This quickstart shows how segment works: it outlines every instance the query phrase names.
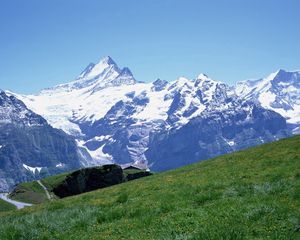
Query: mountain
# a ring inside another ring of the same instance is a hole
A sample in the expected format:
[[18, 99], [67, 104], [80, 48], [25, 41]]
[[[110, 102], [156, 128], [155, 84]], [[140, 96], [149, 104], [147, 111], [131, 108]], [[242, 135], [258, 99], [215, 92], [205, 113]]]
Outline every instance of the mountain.
[[85, 149], [91, 157], [86, 155], [87, 160], [82, 165], [89, 166], [110, 163], [126, 164], [132, 163], [141, 167], [149, 167], [157, 171], [166, 170], [200, 160], [289, 136], [291, 133], [286, 124], [286, 119], [277, 113], [275, 109], [266, 108], [252, 97], [240, 90], [241, 84], [235, 89], [224, 83], [214, 80], [203, 74], [199, 74], [197, 78], [190, 80], [183, 77], [171, 82], [159, 79], [151, 83], [144, 83], [135, 80], [131, 71], [127, 68], [120, 68], [110, 57], [106, 57], [96, 64], [90, 63], [81, 74], [73, 81], [43, 90], [39, 93], [34, 95], [23, 95], [11, 93], [24, 102], [28, 108], [44, 117], [53, 127], [58, 128], [75, 137], [79, 147]]
[[214, 159], [200, 162], [167, 172], [155, 174], [152, 176], [68, 198], [53, 201], [27, 209], [9, 212], [0, 214], [0, 239], [54, 239], [89, 239], [108, 239], [112, 240], [127, 239], [252, 239], [300, 239], [299, 226], [300, 210], [300, 135], [295, 137], [281, 140], [246, 150], [220, 156]]
[[[87, 66], [75, 80], [70, 83], [59, 85], [53, 88], [56, 90], [67, 90], [72, 91], [70, 90], [80, 89], [92, 86], [90, 91], [95, 91], [111, 86], [117, 86], [125, 84], [129, 85], [137, 83], [133, 76], [130, 70], [127, 68], [120, 69], [114, 61], [109, 56], [104, 58], [97, 64], [91, 63]], [[53, 90], [52, 88], [48, 90]]]
[[162, 131], [154, 136], [150, 141], [148, 149], [145, 154], [153, 171], [163, 171], [177, 167], [183, 166], [194, 162], [207, 159], [234, 151], [240, 150], [264, 143], [273, 141], [287, 136], [286, 126], [286, 122], [284, 118], [275, 112], [267, 110], [251, 102], [242, 102], [231, 99], [225, 99], [230, 104], [224, 105], [218, 105], [211, 108], [210, 106], [203, 111], [200, 115], [192, 119], [186, 124], [180, 128]]
[[262, 79], [239, 82], [236, 87], [236, 93], [243, 98], [249, 100], [258, 102], [262, 107], [272, 110], [277, 112], [287, 119], [287, 122], [295, 135], [300, 133], [300, 71], [289, 72], [282, 70], [278, 70], [277, 72], [273, 73], [267, 77]]
[[4, 91], [0, 91], [0, 191], [7, 191], [15, 184], [21, 182], [39, 178], [68, 170], [75, 169], [81, 166], [82, 157], [78, 149], [74, 138], [68, 135], [61, 130], [51, 127], [44, 118], [28, 109], [23, 102], [11, 95], [7, 95]]

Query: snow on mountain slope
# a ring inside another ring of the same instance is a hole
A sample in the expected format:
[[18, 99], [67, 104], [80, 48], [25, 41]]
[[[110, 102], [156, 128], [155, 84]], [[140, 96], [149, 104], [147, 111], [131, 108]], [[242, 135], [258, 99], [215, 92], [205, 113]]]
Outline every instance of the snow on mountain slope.
[[28, 109], [24, 103], [15, 97], [7, 95], [4, 91], [0, 91], [0, 191], [7, 191], [17, 183], [24, 181], [28, 181], [64, 171], [68, 171], [81, 167], [82, 160], [81, 155], [87, 151], [79, 149], [76, 145], [74, 138], [68, 135], [60, 129], [55, 129], [49, 125], [44, 118]]
[[[107, 111], [114, 105], [116, 101], [126, 98], [125, 93], [131, 91], [133, 86], [129, 86], [136, 82], [129, 69], [125, 68], [121, 70], [110, 57], [106, 57], [97, 64], [90, 64], [79, 76], [76, 80], [69, 83], [63, 84], [43, 90], [39, 94], [33, 95], [24, 95], [14, 94], [35, 112], [43, 115], [52, 126], [62, 129], [72, 135], [81, 135], [81, 132], [77, 124], [73, 124], [73, 119], [92, 122], [104, 116]], [[107, 88], [110, 86], [115, 86], [116, 88]], [[123, 86], [118, 88], [116, 87], [122, 85]]]
[[[107, 141], [111, 142], [115, 140], [112, 135], [116, 134], [117, 127], [107, 134], [101, 135], [103, 131], [97, 130], [93, 130], [99, 134], [92, 134], [85, 129], [97, 128], [97, 121], [105, 119], [109, 129], [115, 122], [127, 124], [124, 119], [120, 120], [126, 110], [126, 117], [132, 121], [131, 127], [131, 131], [136, 132], [138, 128], [141, 128], [149, 134], [156, 129], [161, 129], [162, 125], [167, 128], [178, 127], [182, 126], [201, 113], [210, 102], [217, 101], [214, 96], [219, 88], [224, 88], [225, 84], [214, 81], [201, 73], [196, 80], [190, 80], [182, 77], [172, 82], [158, 80], [152, 83], [146, 83], [136, 82], [130, 70], [127, 68], [120, 69], [114, 61], [110, 57], [106, 57], [97, 64], [89, 64], [87, 68], [82, 72], [76, 80], [68, 83], [59, 85], [55, 87], [46, 89], [35, 95], [22, 95], [14, 94], [22, 101], [33, 111], [43, 116], [53, 127], [62, 129], [69, 134], [74, 135], [78, 140], [78, 145], [85, 147], [94, 159], [96, 164], [110, 161], [114, 158], [103, 151]], [[145, 159], [143, 152], [147, 150], [148, 135], [144, 136], [139, 136], [139, 141], [135, 142], [131, 141], [127, 150], [131, 158], [135, 158], [137, 162], [141, 159]], [[89, 143], [95, 141], [104, 143], [96, 148], [92, 147]], [[123, 108], [125, 105], [134, 108], [131, 112]], [[109, 118], [105, 118], [110, 111], [116, 111]], [[107, 135], [112, 136], [104, 141], [99, 139]], [[120, 106], [122, 102], [124, 106]]]
[[4, 91], [0, 90], [0, 124], [12, 124], [30, 126], [41, 126], [46, 124], [46, 121], [36, 114], [28, 109], [23, 102], [19, 101], [18, 99], [13, 96], [11, 96], [7, 95]]
[[288, 123], [298, 126], [300, 123], [300, 71], [288, 72], [283, 70], [279, 70], [274, 73], [263, 79], [255, 80], [250, 80], [238, 83], [236, 87], [236, 93], [240, 96], [246, 99], [257, 101], [265, 108], [273, 110], [277, 112], [286, 118]]
[[59, 90], [66, 91], [70, 91], [76, 89], [80, 89], [88, 87], [93, 86], [91, 90], [95, 91], [109, 86], [117, 86], [125, 84], [129, 85], [135, 83], [136, 81], [133, 76], [130, 70], [127, 68], [120, 69], [114, 61], [108, 56], [99, 61], [100, 62], [96, 64], [90, 63], [85, 69], [77, 78], [77, 79], [69, 83], [59, 85], [53, 88], [48, 89], [50, 92], [54, 90], [59, 91]]
[[[123, 164], [133, 162], [137, 165], [146, 166], [153, 161], [146, 156], [146, 152], [151, 150], [154, 155], [153, 150], [149, 149], [149, 144], [153, 145], [153, 140], [162, 133], [177, 131], [194, 119], [199, 117], [206, 118], [211, 113], [226, 114], [219, 120], [221, 124], [225, 124], [227, 114], [239, 114], [234, 111], [243, 111], [247, 117], [243, 122], [246, 126], [247, 121], [258, 121], [252, 116], [251, 109], [256, 109], [253, 103], [247, 103], [247, 107], [235, 107], [243, 104], [246, 100], [237, 96], [233, 88], [221, 82], [215, 81], [203, 74], [192, 80], [183, 77], [171, 82], [164, 81], [159, 79], [151, 83], [137, 82], [128, 68], [121, 69], [110, 57], [106, 57], [96, 64], [89, 64], [83, 72], [73, 81], [43, 90], [35, 95], [22, 95], [11, 93], [21, 100], [32, 110], [41, 115], [54, 127], [59, 128], [76, 137], [78, 146], [85, 148], [93, 159], [83, 164], [94, 165], [113, 161]], [[264, 129], [255, 135], [268, 142], [274, 138], [269, 137], [269, 129]], [[237, 140], [224, 138], [225, 145], [230, 147], [224, 149], [234, 150], [239, 148], [234, 146]], [[273, 115], [262, 109], [263, 118], [279, 118]], [[250, 87], [236, 92], [244, 96]], [[242, 134], [244, 138], [254, 136], [249, 134]], [[283, 137], [283, 133], [278, 133], [278, 137]], [[241, 136], [238, 141], [243, 141]], [[284, 128], [283, 122], [280, 126]]]
[[[162, 83], [157, 81], [152, 83], [136, 83], [129, 69], [125, 68], [121, 71], [114, 61], [110, 57], [106, 57], [97, 64], [91, 64], [80, 75], [75, 81], [66, 84], [62, 84], [55, 87], [43, 90], [39, 94], [33, 95], [24, 95], [14, 94], [35, 112], [40, 114], [45, 117], [50, 124], [56, 128], [60, 128], [72, 135], [82, 135], [81, 130], [75, 122], [87, 122], [92, 123], [104, 117], [107, 112], [119, 101], [127, 101], [133, 98], [145, 98], [149, 101], [145, 107], [138, 109], [132, 117], [141, 122], [155, 120], [167, 120], [169, 109], [175, 95], [179, 93], [185, 101], [184, 106], [172, 110], [172, 114], [180, 118], [183, 123], [189, 119], [201, 113], [204, 107], [199, 98], [197, 91], [203, 91], [203, 101], [210, 101], [218, 83], [201, 74], [195, 81], [182, 78], [170, 83], [165, 81]], [[197, 111], [187, 117], [187, 110], [198, 107]], [[95, 90], [98, 86], [107, 86], [102, 88]], [[164, 85], [161, 89], [157, 90], [160, 86], [158, 85]]]

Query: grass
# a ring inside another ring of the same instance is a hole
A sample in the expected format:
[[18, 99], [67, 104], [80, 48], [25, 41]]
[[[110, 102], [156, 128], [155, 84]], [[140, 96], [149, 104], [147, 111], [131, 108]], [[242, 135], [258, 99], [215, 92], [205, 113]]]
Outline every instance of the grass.
[[[38, 204], [43, 203], [49, 201], [44, 190], [37, 182], [38, 181], [31, 181], [33, 182], [28, 182], [20, 183], [16, 188], [14, 192], [10, 195], [11, 199], [28, 203]], [[51, 197], [51, 199], [56, 199], [60, 198], [58, 197], [54, 194], [53, 189], [63, 182], [66, 178], [71, 172], [67, 172], [65, 173], [64, 173], [48, 177], [41, 180], [40, 180], [42, 184], [46, 187]], [[123, 171], [125, 178], [129, 174], [141, 173], [145, 172], [145, 170], [133, 169], [127, 169]]]
[[[43, 203], [49, 201], [45, 192], [43, 188], [39, 185], [37, 181], [34, 181], [30, 182], [26, 182], [19, 184], [10, 196], [11, 198], [12, 199], [23, 202], [36, 204]], [[63, 181], [69, 173], [63, 173], [61, 174], [60, 174], [42, 179], [41, 182], [47, 189], [52, 199], [57, 199], [58, 197], [52, 192], [55, 187]]]
[[0, 200], [0, 212], [11, 211], [11, 210], [15, 210], [16, 208], [14, 205], [7, 202], [1, 199]]
[[66, 179], [65, 178], [71, 173], [61, 173], [63, 174], [56, 175], [49, 177], [46, 178], [42, 180], [41, 181], [48, 190], [51, 191], [62, 182]]
[[43, 202], [48, 201], [46, 194], [43, 188], [39, 185], [37, 181], [34, 181], [30, 182], [25, 182], [23, 183], [18, 185], [14, 191], [10, 194], [10, 198], [14, 200], [29, 203], [38, 204]]
[[184, 240], [217, 239], [300, 239], [300, 135], [247, 150], [226, 155], [167, 172], [136, 180], [76, 196], [50, 202], [21, 210], [4, 213], [0, 213], [0, 239], [144, 239]]
[[146, 170], [134, 169], [125, 169], [123, 170], [124, 174], [128, 175], [129, 174], [133, 174], [142, 172], [146, 172]]

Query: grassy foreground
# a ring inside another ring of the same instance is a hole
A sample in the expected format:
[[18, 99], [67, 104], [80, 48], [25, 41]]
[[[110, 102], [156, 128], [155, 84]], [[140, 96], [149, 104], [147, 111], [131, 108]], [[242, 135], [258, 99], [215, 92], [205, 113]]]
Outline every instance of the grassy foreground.
[[183, 239], [300, 239], [300, 136], [291, 138], [239, 152], [226, 155], [178, 169], [88, 193], [27, 208], [23, 210], [0, 213], [0, 239], [151, 239]]
[[0, 212], [10, 211], [11, 210], [15, 210], [16, 208], [14, 205], [7, 202], [1, 199], [0, 200]]

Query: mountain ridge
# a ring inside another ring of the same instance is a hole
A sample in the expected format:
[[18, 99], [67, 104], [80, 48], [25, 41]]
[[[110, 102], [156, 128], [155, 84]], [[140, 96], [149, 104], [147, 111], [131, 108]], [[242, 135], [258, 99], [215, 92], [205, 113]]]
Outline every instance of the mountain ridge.
[[[60, 129], [75, 137], [79, 147], [85, 148], [93, 160], [89, 164], [94, 165], [114, 162], [122, 164], [129, 163], [145, 166], [161, 160], [149, 156], [156, 156], [160, 152], [159, 147], [152, 142], [159, 136], [167, 141], [172, 137], [172, 133], [180, 131], [185, 126], [192, 121], [205, 123], [207, 129], [218, 128], [218, 137], [212, 140], [212, 150], [205, 149], [205, 145], [199, 143], [195, 145], [195, 149], [190, 149], [195, 156], [190, 156], [190, 159], [197, 159], [197, 148], [204, 149], [203, 156], [212, 157], [206, 154], [214, 149], [219, 153], [224, 153], [218, 149], [227, 149], [226, 152], [235, 150], [242, 146], [247, 147], [264, 142], [272, 141], [290, 135], [290, 127], [280, 123], [284, 120], [274, 113], [269, 113], [278, 109], [255, 106], [262, 104], [253, 97], [248, 99], [233, 87], [219, 81], [215, 81], [204, 74], [200, 74], [194, 79], [188, 79], [183, 77], [171, 82], [159, 79], [150, 83], [143, 83], [136, 81], [128, 68], [120, 69], [112, 58], [108, 57], [103, 59], [97, 64], [89, 65], [74, 81], [43, 91], [36, 95], [14, 95], [23, 101], [29, 108], [45, 117], [48, 122], [53, 126]], [[234, 137], [240, 140], [228, 139], [223, 136], [225, 129], [238, 125], [246, 128]], [[262, 128], [253, 129], [258, 124], [254, 121], [268, 122], [268, 117], [278, 122], [278, 127], [274, 136], [269, 132], [271, 128], [263, 124]], [[262, 119], [256, 119], [252, 113], [253, 109], [259, 109]], [[177, 149], [178, 142], [171, 147]], [[179, 160], [184, 165], [184, 158]], [[243, 141], [249, 145], [242, 145]], [[210, 120], [210, 115], [215, 117]], [[232, 142], [236, 142], [234, 148]], [[152, 149], [155, 145], [156, 149]]]

